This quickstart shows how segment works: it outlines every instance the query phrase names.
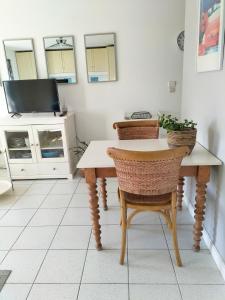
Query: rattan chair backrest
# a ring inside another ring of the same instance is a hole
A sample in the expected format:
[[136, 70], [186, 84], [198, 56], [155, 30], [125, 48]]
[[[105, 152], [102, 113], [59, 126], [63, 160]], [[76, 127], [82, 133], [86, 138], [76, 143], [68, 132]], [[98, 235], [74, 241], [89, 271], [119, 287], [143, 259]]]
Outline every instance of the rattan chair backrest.
[[117, 130], [118, 137], [120, 140], [139, 139], [157, 139], [159, 136], [159, 121], [157, 120], [141, 120], [139, 121], [130, 121], [116, 122], [113, 124], [113, 128]]
[[172, 192], [176, 190], [178, 181], [181, 163], [183, 158], [188, 152], [188, 147], [180, 147], [180, 148], [158, 151], [145, 152], [141, 151], [132, 151], [113, 148], [108, 148], [107, 153], [114, 161], [120, 189], [126, 192], [135, 194], [146, 195], [159, 195]]

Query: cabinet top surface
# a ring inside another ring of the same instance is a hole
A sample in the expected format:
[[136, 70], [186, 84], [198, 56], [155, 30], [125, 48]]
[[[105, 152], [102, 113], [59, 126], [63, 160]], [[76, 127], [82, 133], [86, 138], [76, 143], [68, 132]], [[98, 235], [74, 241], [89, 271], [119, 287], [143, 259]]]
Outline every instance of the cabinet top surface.
[[21, 125], [50, 124], [62, 124], [69, 118], [74, 116], [74, 112], [68, 112], [67, 115], [61, 117], [57, 116], [54, 116], [53, 113], [33, 114], [25, 114], [18, 118], [15, 117], [13, 118], [9, 115], [2, 117], [0, 117], [0, 126], [10, 126]]

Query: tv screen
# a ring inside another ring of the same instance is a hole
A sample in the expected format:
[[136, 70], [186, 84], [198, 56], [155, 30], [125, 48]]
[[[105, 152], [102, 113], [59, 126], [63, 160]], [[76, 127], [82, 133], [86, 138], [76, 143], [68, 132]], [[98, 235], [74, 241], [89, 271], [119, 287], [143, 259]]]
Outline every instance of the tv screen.
[[59, 112], [60, 108], [56, 80], [54, 79], [39, 79], [35, 80], [23, 80], [7, 81], [3, 81], [3, 83], [7, 105], [8, 111], [10, 113], [20, 113], [43, 112]]

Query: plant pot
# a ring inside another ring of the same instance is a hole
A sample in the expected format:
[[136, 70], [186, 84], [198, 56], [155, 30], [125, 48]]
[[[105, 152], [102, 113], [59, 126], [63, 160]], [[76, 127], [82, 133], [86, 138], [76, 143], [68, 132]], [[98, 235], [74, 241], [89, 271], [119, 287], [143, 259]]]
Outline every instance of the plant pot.
[[191, 129], [180, 130], [182, 131], [173, 131], [167, 132], [167, 141], [170, 148], [174, 148], [184, 146], [188, 146], [190, 152], [188, 153], [190, 154], [195, 146], [196, 140], [197, 129], [193, 128], [195, 129], [189, 128]]

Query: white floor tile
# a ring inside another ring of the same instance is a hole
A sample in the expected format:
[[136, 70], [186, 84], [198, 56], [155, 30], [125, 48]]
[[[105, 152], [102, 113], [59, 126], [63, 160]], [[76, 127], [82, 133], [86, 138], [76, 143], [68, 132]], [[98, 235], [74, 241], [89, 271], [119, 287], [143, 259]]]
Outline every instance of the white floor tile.
[[[103, 245], [103, 249], [111, 250], [114, 249], [120, 249], [121, 247], [121, 226], [119, 225], [103, 225], [101, 228], [101, 236]], [[89, 249], [96, 249], [95, 245], [96, 245], [95, 239], [92, 231], [91, 239], [89, 247]]]
[[174, 272], [169, 253], [167, 250], [128, 250], [129, 270], [129, 277], [130, 283], [138, 283], [142, 284], [146, 283], [153, 284], [172, 284], [176, 283], [175, 273]]
[[128, 283], [128, 273], [126, 261], [122, 267], [119, 263], [120, 251], [116, 250], [105, 250], [103, 251], [89, 250], [87, 255], [82, 281], [82, 283]]
[[47, 195], [50, 191], [52, 188], [54, 184], [55, 183], [50, 183], [46, 184], [42, 183], [33, 183], [29, 188], [25, 194], [26, 195]]
[[201, 299], [208, 300], [224, 300], [225, 298], [225, 285], [180, 285], [181, 292], [182, 294], [183, 300], [188, 300], [192, 299], [193, 300], [203, 300]]
[[76, 176], [72, 179], [66, 179], [68, 178], [62, 179], [58, 179], [56, 182], [60, 184], [60, 183], [64, 184], [65, 183], [72, 183], [76, 184], [80, 182], [80, 177], [76, 177]]
[[50, 250], [48, 253], [39, 273], [35, 283], [78, 283], [80, 282], [86, 251], [84, 250]]
[[[136, 285], [132, 284], [129, 286], [130, 290], [130, 300], [145, 300], [149, 299], [154, 300], [182, 300], [181, 296], [180, 295], [179, 289], [177, 285]], [[189, 298], [189, 300], [191, 299], [193, 298]]]
[[[128, 285], [126, 284], [82, 284], [80, 288], [78, 300], [124, 300], [128, 300]], [[139, 298], [135, 299], [136, 300]]]
[[[143, 212], [139, 213], [135, 216], [133, 218], [131, 222], [131, 226], [134, 225], [152, 225], [156, 224], [160, 225], [161, 223], [160, 218], [158, 213], [152, 212]], [[128, 209], [128, 210], [128, 216], [134, 210]]]
[[22, 234], [14, 245], [13, 248], [14, 249], [48, 249], [52, 240], [57, 229], [57, 226], [49, 226], [45, 227], [26, 227]]
[[7, 254], [8, 251], [1, 251], [0, 249], [0, 265], [1, 263]]
[[64, 213], [66, 209], [65, 208], [62, 208], [58, 209], [39, 209], [29, 224], [29, 226], [55, 226], [59, 225], [63, 217]]
[[71, 199], [71, 195], [69, 194], [65, 195], [48, 195], [43, 203], [42, 202], [41, 208], [64, 208], [68, 207], [69, 203]]
[[118, 189], [118, 182], [116, 181], [107, 181], [106, 189], [107, 187], [107, 192], [112, 193], [110, 192], [116, 193]]
[[17, 196], [22, 195], [29, 189], [30, 185], [28, 182], [28, 184], [24, 183], [25, 184], [16, 185], [14, 186], [14, 190], [11, 190], [7, 192], [7, 194], [13, 196]]
[[[188, 250], [192, 250], [194, 241], [193, 240], [193, 225], [177, 225], [177, 233], [179, 248], [180, 249]], [[168, 243], [169, 249], [174, 249], [172, 239], [172, 235], [167, 226], [163, 224], [166, 237]], [[201, 249], [207, 249], [207, 247], [203, 239], [202, 238], [201, 245]]]
[[[0, 268], [13, 270], [7, 283], [0, 294], [0, 300], [26, 300], [32, 283], [41, 267], [36, 283], [33, 287], [28, 299], [48, 300], [77, 299], [77, 294], [82, 272], [84, 265], [84, 272], [78, 300], [121, 300], [128, 300], [128, 271], [127, 262], [123, 267], [119, 264], [121, 241], [121, 235], [119, 203], [117, 197], [117, 183], [116, 178], [107, 179], [108, 202], [109, 210], [103, 211], [101, 195], [99, 201], [101, 215], [100, 224], [103, 224], [101, 237], [104, 250], [99, 252], [95, 250], [95, 240], [91, 228], [91, 213], [89, 207], [87, 184], [84, 179], [77, 177], [73, 180], [40, 180], [15, 182], [15, 192], [11, 192], [0, 197], [0, 236], [4, 237], [0, 241]], [[135, 216], [128, 231], [128, 254], [130, 285], [130, 300], [142, 299], [163, 300], [181, 300], [174, 271], [180, 284], [183, 300], [212, 300], [223, 300], [225, 293], [225, 283], [209, 252], [204, 250], [199, 253], [192, 252], [193, 236], [193, 220], [185, 206], [182, 211], [177, 213], [178, 234], [181, 256], [184, 266], [179, 269], [174, 262], [174, 253], [170, 235], [165, 225], [163, 227], [167, 239], [163, 235], [161, 224], [165, 224], [164, 219], [157, 214], [148, 212], [142, 213]], [[168, 243], [173, 260], [173, 267], [165, 240]], [[43, 263], [46, 251], [51, 244], [51, 249]], [[90, 244], [85, 264], [84, 263], [89, 240]], [[201, 248], [207, 247], [202, 241]], [[12, 247], [14, 248], [7, 252]]]
[[132, 225], [128, 230], [128, 241], [129, 249], [167, 249], [167, 246], [163, 231], [161, 225]]
[[4, 216], [7, 212], [9, 210], [5, 209], [1, 209], [0, 212], [0, 218]]
[[89, 208], [68, 208], [64, 217], [61, 225], [91, 225], [91, 216]]
[[79, 285], [73, 284], [34, 284], [28, 298], [26, 299], [31, 300], [76, 300], [78, 291]]
[[[112, 207], [119, 207], [120, 205], [119, 200], [118, 202], [118, 197], [117, 193], [116, 193], [110, 192], [112, 193], [107, 193], [107, 203], [109, 208]], [[100, 194], [99, 200], [101, 207], [102, 205], [102, 199]]]
[[[180, 251], [181, 257], [183, 263], [183, 267], [178, 267], [174, 264], [177, 279], [180, 284], [225, 284], [221, 274], [218, 269], [209, 252], [210, 251], [202, 250], [197, 253], [190, 250]], [[171, 253], [174, 261], [174, 254], [172, 250]]]
[[22, 209], [18, 210], [9, 210], [6, 215], [3, 216], [0, 221], [0, 226], [26, 226], [35, 213], [36, 211], [36, 209]]
[[21, 185], [27, 184], [25, 185], [30, 185], [35, 181], [33, 180], [13, 180], [13, 185], [20, 185], [23, 184]]
[[52, 189], [50, 193], [51, 194], [56, 194], [60, 195], [65, 194], [73, 194], [75, 191], [77, 187], [78, 183], [77, 181], [73, 182], [61, 183], [56, 183]]
[[31, 284], [6, 284], [3, 288], [0, 294], [0, 300], [26, 300], [27, 298], [27, 296], [31, 287]]
[[2, 237], [0, 240], [0, 250], [9, 250], [15, 242], [23, 230], [25, 228], [21, 227], [0, 227], [0, 236]]
[[17, 202], [13, 205], [12, 209], [20, 209], [39, 208], [45, 197], [45, 195], [22, 195]]
[[89, 226], [60, 226], [55, 237], [51, 246], [51, 249], [87, 249], [90, 237], [91, 231], [91, 227]]
[[177, 211], [177, 224], [185, 224], [185, 225], [189, 224], [191, 224], [189, 225], [194, 224], [194, 220], [190, 214], [187, 207], [183, 206], [182, 211]]
[[12, 196], [4, 194], [5, 195], [1, 195], [0, 198], [0, 209], [8, 209], [12, 207], [16, 202], [18, 200], [19, 196]]
[[[184, 225], [190, 225], [194, 224], [194, 220], [190, 214], [187, 207], [184, 206], [182, 209], [182, 211], [177, 211], [177, 224]], [[164, 217], [161, 214], [160, 216], [161, 220], [163, 224], [166, 224]]]
[[58, 181], [55, 179], [37, 179], [39, 180], [36, 179], [32, 181], [32, 183], [37, 184], [52, 184], [52, 185], [56, 183]]
[[106, 211], [105, 211], [102, 209], [100, 209], [100, 223], [103, 225], [116, 225], [120, 224], [120, 208], [118, 207], [111, 207]]
[[46, 251], [42, 250], [11, 250], [6, 257], [0, 266], [2, 270], [3, 269], [7, 269], [12, 270], [12, 272], [9, 277], [7, 281], [7, 283], [32, 283], [34, 280], [40, 266], [44, 258]]
[[86, 179], [82, 177], [81, 176], [79, 183], [86, 183]]
[[88, 185], [86, 183], [82, 182], [80, 182], [77, 187], [76, 192], [77, 193], [84, 193], [88, 194]]
[[71, 201], [69, 207], [89, 207], [89, 201], [88, 197], [89, 198], [87, 194], [81, 194], [75, 193], [73, 196]]
[[107, 182], [117, 182], [118, 184], [118, 178], [116, 177], [108, 177], [106, 178]]

